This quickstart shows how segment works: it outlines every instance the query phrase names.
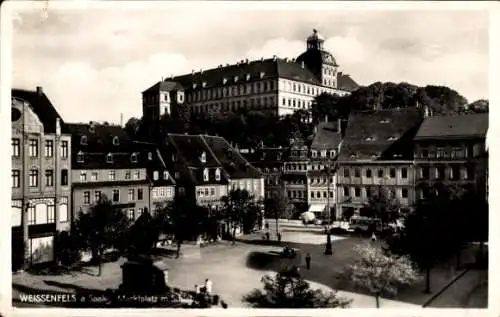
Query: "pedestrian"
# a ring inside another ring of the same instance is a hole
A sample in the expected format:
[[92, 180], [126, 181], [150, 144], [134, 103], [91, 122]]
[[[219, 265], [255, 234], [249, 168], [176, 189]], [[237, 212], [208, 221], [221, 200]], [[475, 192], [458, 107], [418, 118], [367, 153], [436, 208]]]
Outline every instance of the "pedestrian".
[[376, 242], [377, 238], [376, 237], [375, 232], [372, 232], [371, 240], [372, 242]]
[[277, 234], [278, 242], [281, 242], [281, 234], [279, 231]]
[[208, 277], [205, 281], [205, 289], [207, 294], [210, 295], [211, 295], [212, 289], [212, 285], [213, 283]]
[[309, 271], [310, 268], [311, 262], [311, 257], [310, 253], [307, 253], [305, 260], [306, 262], [306, 267]]

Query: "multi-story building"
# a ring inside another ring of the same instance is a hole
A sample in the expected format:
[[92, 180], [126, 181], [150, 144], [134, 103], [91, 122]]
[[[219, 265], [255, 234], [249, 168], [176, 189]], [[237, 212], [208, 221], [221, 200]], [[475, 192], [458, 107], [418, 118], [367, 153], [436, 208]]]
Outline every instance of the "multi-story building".
[[182, 87], [185, 94], [185, 100], [176, 98], [179, 105], [182, 101], [191, 113], [237, 111], [241, 109], [252, 111], [259, 111], [273, 115], [287, 115], [301, 109], [310, 109], [315, 96], [324, 93], [344, 95], [359, 87], [348, 75], [338, 72], [338, 66], [333, 55], [323, 49], [324, 39], [315, 29], [313, 34], [307, 38], [307, 50], [296, 59], [283, 59], [276, 57], [252, 61], [244, 60], [232, 65], [220, 65], [216, 68], [194, 72], [189, 74], [168, 78], [150, 88], [143, 93], [145, 116], [152, 120], [162, 113], [170, 111], [166, 106], [169, 102], [163, 96], [169, 96], [168, 92], [176, 92], [169, 97], [182, 95]]
[[314, 137], [310, 148], [310, 168], [307, 173], [308, 183], [309, 211], [314, 213], [318, 216], [322, 217], [335, 214], [333, 210], [335, 206], [336, 196], [336, 168], [335, 163], [342, 143], [341, 126], [340, 118], [337, 122], [322, 122], [317, 125], [314, 130]]
[[72, 135], [72, 145], [71, 157], [73, 169], [71, 173], [72, 187], [72, 214], [75, 218], [80, 211], [86, 212], [105, 195], [115, 207], [124, 211], [130, 220], [135, 220], [145, 211], [151, 210], [150, 195], [150, 182], [147, 176], [146, 167], [149, 159], [138, 150], [123, 129], [119, 126], [97, 124], [92, 122], [88, 124], [67, 124]]
[[11, 223], [12, 229], [12, 269], [19, 269], [25, 264], [29, 265], [46, 262], [54, 261], [54, 240], [57, 232], [69, 230], [71, 218], [68, 212], [71, 203], [70, 186], [71, 161], [69, 155], [71, 148], [71, 138], [61, 117], [41, 87], [37, 87], [35, 91], [12, 89], [11, 123], [12, 179]]
[[290, 138], [290, 145], [289, 150], [284, 159], [284, 169], [282, 177], [284, 191], [288, 199], [295, 207], [294, 215], [308, 210], [308, 179], [309, 161], [308, 154], [309, 150], [305, 142], [300, 136], [297, 136]]
[[284, 162], [285, 154], [288, 153], [288, 148], [278, 147], [267, 147], [261, 146], [246, 156], [251, 165], [255, 166], [257, 170], [261, 172], [264, 177], [265, 190], [264, 193], [264, 198], [270, 198], [274, 197], [281, 198], [287, 197], [284, 188], [282, 180], [282, 174], [284, 170]]
[[423, 119], [420, 109], [412, 108], [404, 108], [402, 109], [360, 111], [352, 112], [349, 117], [348, 124], [342, 144], [338, 160], [337, 189], [337, 212], [336, 217], [340, 218], [347, 208], [357, 214], [366, 205], [370, 197], [380, 186], [386, 189], [393, 198], [397, 199], [403, 208], [409, 208], [415, 202], [415, 195], [414, 191], [415, 179], [413, 164], [413, 150], [412, 141]]
[[144, 142], [134, 141], [134, 148], [143, 156], [147, 157], [147, 162], [146, 167], [147, 177], [151, 183], [150, 192], [151, 211], [154, 213], [155, 209], [163, 206], [168, 202], [173, 200], [175, 196], [175, 189], [176, 183], [170, 170], [169, 171], [165, 162], [156, 144], [148, 142]]
[[416, 179], [417, 193], [417, 198], [423, 198], [430, 189], [437, 193], [446, 186], [456, 185], [475, 190], [483, 198], [486, 194], [486, 177], [487, 159], [485, 143], [488, 126], [488, 113], [483, 114], [444, 116], [426, 117], [415, 138], [414, 144], [415, 156], [415, 162], [417, 169]]
[[143, 120], [145, 120], [145, 126], [149, 127], [148, 135], [152, 135], [157, 129], [157, 124], [164, 115], [170, 115], [180, 106], [184, 105], [184, 88], [179, 83], [172, 81], [164, 81], [162, 80], [146, 90], [142, 92], [143, 110]]
[[[162, 156], [168, 169], [174, 172], [174, 178], [178, 195], [184, 195], [193, 199], [200, 205], [208, 207], [211, 212], [217, 212], [222, 205], [222, 197], [227, 196], [232, 189], [245, 189], [258, 201], [262, 200], [264, 195], [264, 179], [260, 172], [246, 161], [241, 154], [224, 139], [216, 136], [168, 134], [163, 143], [159, 145]], [[221, 223], [219, 228], [221, 235], [230, 231], [227, 223]]]

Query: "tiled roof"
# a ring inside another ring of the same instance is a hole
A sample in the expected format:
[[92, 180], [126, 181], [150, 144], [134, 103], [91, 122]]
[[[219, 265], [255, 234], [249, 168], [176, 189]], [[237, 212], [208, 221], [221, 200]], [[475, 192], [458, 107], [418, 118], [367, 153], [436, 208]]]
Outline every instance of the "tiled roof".
[[314, 136], [312, 144], [310, 149], [320, 150], [337, 149], [340, 144], [342, 140], [342, 137], [340, 133], [337, 133], [337, 122], [320, 122], [316, 127], [317, 132]]
[[[227, 184], [228, 182], [227, 175], [225, 175], [221, 165], [211, 151], [200, 135], [191, 135], [169, 134], [167, 139], [171, 146], [171, 150], [174, 150], [177, 157], [176, 162], [172, 162], [175, 170], [181, 173], [184, 181], [189, 181], [195, 185], [214, 184]], [[209, 176], [208, 181], [205, 181], [203, 175], [205, 169], [207, 169]], [[220, 171], [220, 180], [216, 180], [215, 176], [218, 168]], [[201, 158], [203, 153], [205, 154], [205, 162], [201, 162]], [[172, 155], [170, 155], [170, 161]]]
[[61, 117], [45, 93], [38, 94], [37, 91], [33, 91], [20, 89], [11, 89], [11, 98], [18, 98], [28, 102], [35, 113], [38, 117], [42, 123], [44, 127], [44, 131], [47, 133], [55, 133], [56, 127], [56, 119], [59, 118], [61, 126], [61, 132], [64, 133], [69, 133], [69, 132], [63, 121]]
[[462, 115], [444, 116], [434, 116], [425, 118], [425, 119], [418, 131], [415, 139], [438, 138], [469, 137], [486, 137], [488, 129], [489, 119], [488, 113], [483, 113], [479, 114]]
[[337, 75], [337, 85], [338, 89], [346, 91], [351, 92], [358, 89], [360, 87], [350, 76], [350, 75], [339, 72]]
[[202, 136], [202, 137], [224, 169], [229, 174], [231, 178], [258, 178], [262, 177], [261, 173], [244, 158], [238, 151], [231, 147], [229, 143], [224, 138], [215, 136]]
[[[72, 164], [72, 169], [108, 169], [145, 168], [148, 163], [147, 153], [140, 153], [124, 130], [120, 126], [97, 124], [86, 124], [79, 123], [75, 124], [66, 124], [72, 136], [72, 144], [71, 148]], [[78, 162], [78, 153], [83, 153], [84, 158], [83, 162]], [[107, 162], [107, 154], [112, 154], [112, 163]], [[132, 162], [132, 154], [136, 152], [137, 162]], [[117, 137], [118, 143], [114, 143], [115, 137]], [[87, 142], [82, 142], [85, 138]]]
[[[174, 186], [176, 183], [174, 179], [173, 171], [168, 169], [164, 159], [163, 158], [160, 151], [155, 143], [134, 141], [134, 149], [146, 157], [147, 157], [147, 165], [146, 165], [148, 176], [150, 180], [154, 186]], [[158, 179], [154, 180], [154, 173], [156, 170], [158, 173]], [[168, 173], [168, 177], [165, 179], [163, 174], [166, 170]], [[151, 153], [151, 156], [148, 154]]]
[[351, 112], [338, 160], [345, 161], [387, 159], [412, 159], [412, 139], [422, 121], [422, 116], [417, 108], [403, 108], [400, 109], [361, 111]]
[[144, 91], [142, 92], [144, 93], [153, 91], [157, 92], [158, 91], [166, 91], [183, 90], [183, 88], [181, 84], [177, 82], [169, 80], [170, 79], [165, 79], [164, 81], [160, 81]]
[[[272, 58], [260, 60], [250, 61], [232, 65], [221, 66], [216, 68], [200, 71], [171, 78], [168, 80], [180, 83], [186, 91], [193, 90], [193, 84], [197, 84], [197, 87], [202, 87], [205, 82], [205, 88], [218, 87], [222, 86], [225, 78], [228, 84], [243, 83], [257, 81], [274, 78], [283, 78], [317, 85], [321, 85], [321, 83], [308, 68], [302, 68], [300, 64], [294, 61], [277, 58]], [[237, 76], [237, 82], [234, 81]]]

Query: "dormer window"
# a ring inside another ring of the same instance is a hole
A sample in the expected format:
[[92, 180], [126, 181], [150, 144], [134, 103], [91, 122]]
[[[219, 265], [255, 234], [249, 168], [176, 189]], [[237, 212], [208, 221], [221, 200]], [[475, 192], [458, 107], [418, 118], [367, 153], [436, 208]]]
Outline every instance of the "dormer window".
[[215, 175], [216, 181], [220, 181], [221, 179], [220, 169], [216, 169]]
[[117, 136], [114, 136], [113, 139], [113, 144], [114, 146], [118, 146], [120, 144], [119, 139]]
[[202, 83], [202, 87], [205, 88], [207, 83], [208, 82], [204, 81]]
[[83, 135], [82, 137], [81, 135], [80, 144], [83, 145], [88, 145], [87, 136]]
[[150, 162], [153, 158], [153, 156], [152, 152], [148, 152], [148, 159]]
[[330, 150], [330, 156], [331, 158], [335, 157], [336, 151], [334, 150]]
[[225, 84], [227, 83], [227, 78], [223, 78], [222, 83]]
[[261, 79], [265, 76], [265, 72], [260, 72], [260, 77]]
[[247, 81], [250, 80], [251, 76], [250, 74], [246, 74], [246, 79]]
[[133, 163], [137, 163], [138, 161], [138, 157], [137, 153], [132, 153], [131, 156], [131, 162]]
[[238, 82], [239, 78], [238, 76], [234, 76], [234, 81], [235, 83]]
[[109, 153], [108, 153], [106, 157], [106, 162], [109, 163], [113, 163], [113, 154]]
[[355, 153], [351, 154], [350, 158], [351, 157], [352, 158], [356, 158], [357, 156], [357, 154], [353, 154]]
[[89, 127], [89, 132], [94, 133], [95, 132], [95, 128], [94, 124], [91, 124]]
[[163, 178], [164, 180], [168, 180], [169, 178], [169, 172], [165, 170], [164, 172], [163, 170]]
[[81, 151], [80, 150], [77, 154], [77, 162], [79, 163], [83, 163], [84, 161], [84, 153]]
[[206, 163], [206, 154], [207, 153], [203, 152], [200, 157], [200, 161], [203, 163]]
[[384, 120], [380, 120], [380, 124], [381, 123], [385, 124], [390, 122], [390, 120], [388, 119], [382, 119]]
[[203, 179], [206, 183], [209, 179], [209, 173], [208, 169], [204, 169], [203, 172]]
[[313, 158], [317, 157], [317, 151], [314, 150], [312, 151], [311, 152]]
[[364, 140], [367, 141], [373, 141], [376, 139], [373, 137], [368, 137]]
[[388, 141], [392, 141], [397, 140], [397, 137], [393, 136], [390, 136], [388, 139]]
[[153, 174], [153, 178], [155, 181], [159, 179], [159, 172], [158, 171], [154, 171]]

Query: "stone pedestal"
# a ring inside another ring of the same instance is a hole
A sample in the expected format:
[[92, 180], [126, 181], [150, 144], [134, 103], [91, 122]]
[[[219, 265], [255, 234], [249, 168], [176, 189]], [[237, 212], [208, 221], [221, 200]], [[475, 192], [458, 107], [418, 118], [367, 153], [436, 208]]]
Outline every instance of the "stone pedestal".
[[164, 292], [166, 289], [165, 276], [163, 271], [154, 265], [151, 259], [143, 258], [136, 258], [138, 259], [129, 260], [121, 266], [122, 270], [122, 283], [120, 286], [120, 291], [127, 293], [142, 294], [151, 294]]

